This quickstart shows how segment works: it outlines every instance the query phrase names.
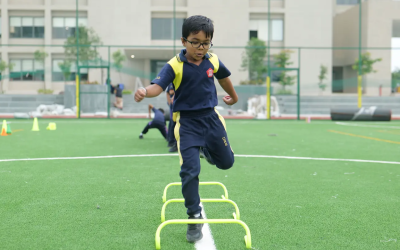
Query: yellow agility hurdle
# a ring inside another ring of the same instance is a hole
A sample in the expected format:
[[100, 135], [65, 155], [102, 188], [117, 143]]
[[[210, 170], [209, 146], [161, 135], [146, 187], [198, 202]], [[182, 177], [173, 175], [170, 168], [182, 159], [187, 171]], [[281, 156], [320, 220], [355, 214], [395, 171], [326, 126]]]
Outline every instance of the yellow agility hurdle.
[[[224, 189], [225, 195], [222, 195], [222, 199], [228, 199], [228, 192], [224, 184], [223, 184], [219, 182], [199, 182], [199, 185], [218, 185], [222, 187]], [[167, 200], [167, 191], [169, 187], [174, 186], [180, 186], [183, 184], [180, 182], [172, 182], [174, 183], [170, 183], [165, 187], [162, 199], [163, 199], [163, 202], [166, 202]]]
[[212, 224], [239, 224], [245, 229], [246, 233], [244, 237], [246, 248], [250, 249], [251, 247], [251, 236], [250, 231], [248, 227], [243, 221], [234, 219], [204, 219], [198, 220], [188, 219], [176, 220], [178, 219], [174, 220], [169, 220], [162, 223], [158, 228], [156, 232], [155, 239], [155, 243], [156, 249], [161, 249], [161, 243], [160, 234], [162, 229], [166, 226], [172, 224], [203, 224], [207, 223]]
[[[227, 199], [200, 199], [201, 202], [213, 202], [217, 203], [219, 202], [228, 203], [232, 204], [235, 208], [236, 213], [235, 211], [233, 214], [233, 218], [239, 220], [240, 220], [240, 214], [239, 209], [237, 205], [234, 201]], [[165, 220], [165, 214], [166, 206], [171, 203], [183, 203], [184, 201], [184, 199], [171, 199], [167, 201], [166, 201], [163, 206], [162, 208], [161, 215], [161, 222], [164, 222]]]

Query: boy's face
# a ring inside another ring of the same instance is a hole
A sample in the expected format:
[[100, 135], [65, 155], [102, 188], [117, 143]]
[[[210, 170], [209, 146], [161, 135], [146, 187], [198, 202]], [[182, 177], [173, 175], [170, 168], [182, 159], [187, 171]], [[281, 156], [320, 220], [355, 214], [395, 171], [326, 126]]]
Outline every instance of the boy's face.
[[[183, 37], [181, 39], [183, 46], [186, 47], [186, 52], [187, 50], [186, 57], [190, 60], [197, 61], [202, 60], [202, 59], [208, 51], [210, 43], [211, 43], [210, 37], [206, 37], [205, 31], [201, 31], [196, 34], [192, 33], [186, 38], [186, 41]], [[201, 45], [205, 43], [207, 45]]]

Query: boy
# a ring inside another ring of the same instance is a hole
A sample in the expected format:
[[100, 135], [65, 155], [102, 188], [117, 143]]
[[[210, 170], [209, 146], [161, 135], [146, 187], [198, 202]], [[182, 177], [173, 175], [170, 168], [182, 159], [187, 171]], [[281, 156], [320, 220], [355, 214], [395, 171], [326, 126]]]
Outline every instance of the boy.
[[149, 117], [151, 120], [151, 111], [155, 112], [154, 113], [154, 117], [152, 121], [148, 123], [139, 136], [140, 139], [143, 139], [143, 134], [145, 134], [147, 133], [149, 129], [156, 128], [160, 131], [164, 138], [167, 139], [166, 125], [165, 123], [164, 110], [160, 108], [161, 109], [155, 109], [153, 105], [149, 104], [148, 108], [149, 112]]
[[[231, 73], [218, 58], [215, 54], [206, 52], [211, 48], [214, 29], [212, 21], [208, 18], [203, 16], [192, 16], [183, 21], [181, 42], [185, 48], [162, 68], [157, 78], [152, 81], [152, 85], [136, 90], [135, 99], [139, 103], [144, 97], [154, 97], [160, 94], [173, 81], [175, 92], [173, 110], [176, 123], [174, 132], [177, 143], [181, 167], [180, 175], [182, 182], [182, 193], [185, 199], [185, 205], [190, 219], [202, 219], [199, 193], [200, 153], [204, 155], [208, 162], [222, 169], [228, 169], [232, 167], [234, 162], [234, 154], [231, 149], [225, 128], [224, 120], [215, 109], [218, 104], [216, 89], [214, 82], [214, 76], [218, 79], [220, 86], [230, 95], [224, 97], [223, 101], [230, 106], [238, 101], [238, 97], [229, 78]], [[203, 236], [201, 231], [203, 224], [189, 224], [186, 237], [189, 242], [199, 241]]]
[[124, 84], [121, 84], [121, 83], [114, 86], [111, 84], [111, 80], [110, 82], [110, 89], [111, 93], [115, 94], [115, 100], [117, 100], [113, 103], [114, 107], [115, 107], [121, 110], [123, 109], [123, 100], [122, 93], [124, 88]]
[[167, 101], [168, 104], [170, 109], [170, 119], [168, 127], [168, 147], [170, 147], [169, 152], [176, 152], [178, 151], [177, 147], [177, 143], [173, 133], [175, 125], [175, 122], [173, 121], [173, 117], [172, 113], [173, 109], [173, 100], [175, 92], [174, 90], [173, 83], [169, 84], [166, 91]]

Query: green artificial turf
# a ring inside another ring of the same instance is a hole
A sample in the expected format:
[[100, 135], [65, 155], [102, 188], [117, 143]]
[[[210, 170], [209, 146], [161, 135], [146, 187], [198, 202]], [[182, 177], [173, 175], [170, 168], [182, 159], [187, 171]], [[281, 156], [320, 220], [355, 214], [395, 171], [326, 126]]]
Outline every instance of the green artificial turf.
[[[160, 223], [163, 190], [168, 183], [179, 181], [179, 158], [173, 155], [160, 157], [127, 157], [92, 159], [76, 159], [0, 162], [0, 249], [154, 249], [155, 232]], [[251, 229], [252, 249], [400, 249], [400, 244], [400, 165], [365, 162], [331, 161], [273, 158], [252, 158], [236, 156], [233, 169], [222, 171], [201, 160], [202, 169], [199, 181], [216, 181], [224, 183], [229, 192], [229, 198], [236, 202], [240, 210], [241, 218]], [[400, 162], [400, 123], [350, 123], [368, 127], [342, 126], [329, 121], [272, 121], [228, 120], [227, 124], [228, 136], [236, 155], [257, 155], [370, 160]], [[33, 120], [9, 120], [15, 133], [10, 136], [0, 138], [0, 159], [11, 159], [159, 154], [168, 154], [166, 143], [157, 130], [151, 130], [142, 141], [137, 138], [148, 120], [128, 120], [83, 119], [79, 120], [56, 120], [57, 131], [44, 130], [50, 120], [39, 120], [40, 132], [31, 132]], [[240, 225], [214, 225], [210, 225], [217, 249], [222, 250], [246, 249], [243, 238], [245, 231]], [[161, 231], [161, 245], [164, 250], [194, 249], [194, 245], [187, 243], [185, 237], [186, 225], [169, 225]], [[221, 203], [204, 203], [205, 211], [209, 219], [232, 218], [233, 205]], [[185, 209], [182, 203], [173, 203], [167, 206], [166, 219], [186, 219]], [[220, 186], [200, 186], [201, 198], [220, 198], [223, 192]], [[179, 187], [170, 187], [167, 198], [182, 198]]]

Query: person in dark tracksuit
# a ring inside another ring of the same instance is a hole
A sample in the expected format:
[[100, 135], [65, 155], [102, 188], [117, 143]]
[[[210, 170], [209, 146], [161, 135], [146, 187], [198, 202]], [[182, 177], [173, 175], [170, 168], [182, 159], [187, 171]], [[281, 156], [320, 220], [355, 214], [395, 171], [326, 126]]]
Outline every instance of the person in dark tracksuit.
[[174, 89], [172, 82], [171, 84], [169, 84], [166, 90], [167, 102], [170, 108], [170, 118], [168, 128], [168, 137], [167, 135], [168, 141], [168, 147], [170, 147], [169, 152], [176, 152], [178, 151], [177, 147], [177, 143], [173, 132], [174, 131], [175, 123], [173, 120], [173, 111], [172, 113], [173, 107], [173, 101], [175, 92]]
[[123, 109], [123, 95], [122, 93], [124, 88], [124, 84], [121, 83], [114, 85], [111, 84], [111, 80], [110, 83], [110, 87], [111, 93], [115, 94], [115, 101], [113, 104], [113, 106], [121, 110]]
[[[212, 41], [214, 29], [212, 21], [204, 16], [192, 16], [185, 19], [182, 28], [182, 44], [185, 48], [165, 65], [149, 87], [138, 89], [135, 94], [135, 100], [139, 102], [146, 97], [154, 97], [160, 95], [172, 81], [175, 91], [173, 110], [173, 117], [176, 122], [174, 133], [177, 143], [181, 168], [180, 175], [182, 183], [182, 190], [189, 219], [202, 219], [199, 192], [200, 155], [204, 156], [208, 162], [223, 170], [230, 169], [234, 163], [234, 155], [226, 131], [226, 127], [224, 119], [215, 108], [218, 104], [217, 94], [214, 80], [214, 76], [228, 95], [222, 99], [227, 105], [232, 105], [238, 101], [238, 97], [229, 78], [231, 74], [215, 53], [207, 53], [212, 46]], [[189, 242], [199, 241], [203, 236], [201, 231], [203, 224], [188, 224], [186, 237]]]
[[140, 139], [143, 139], [143, 134], [145, 134], [147, 133], [149, 129], [156, 128], [160, 131], [164, 138], [167, 139], [167, 132], [164, 114], [164, 110], [160, 108], [161, 109], [155, 109], [153, 105], [149, 104], [149, 117], [151, 120], [151, 111], [155, 112], [154, 113], [154, 117], [145, 127], [142, 132], [139, 136]]

